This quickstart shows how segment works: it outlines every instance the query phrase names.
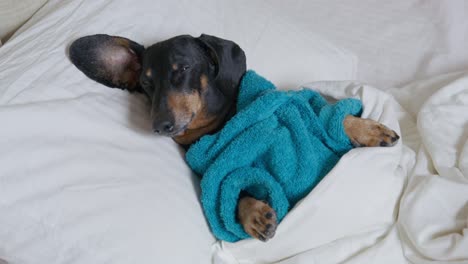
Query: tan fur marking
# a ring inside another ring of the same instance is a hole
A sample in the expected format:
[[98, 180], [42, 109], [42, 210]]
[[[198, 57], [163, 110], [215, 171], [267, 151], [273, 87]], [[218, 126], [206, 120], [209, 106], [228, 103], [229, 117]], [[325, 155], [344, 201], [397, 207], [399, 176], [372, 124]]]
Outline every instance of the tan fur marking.
[[183, 145], [187, 145], [192, 143], [204, 135], [211, 133], [220, 127], [220, 126], [224, 120], [224, 117], [229, 109], [227, 107], [223, 112], [213, 115], [209, 115], [206, 110], [206, 106], [203, 106], [193, 119], [191, 123], [189, 124], [188, 128], [184, 133], [173, 138], [176, 142]]
[[[195, 114], [187, 128], [187, 130], [177, 136], [173, 138], [176, 142], [183, 145], [187, 145], [192, 143], [204, 135], [212, 132], [218, 128], [221, 124], [228, 109], [227, 109], [221, 113], [219, 113], [212, 115], [208, 113], [201, 96], [195, 92], [192, 98], [185, 101], [189, 101], [188, 105], [196, 104], [198, 106], [191, 109], [191, 112], [181, 111], [186, 113], [175, 117], [176, 119], [179, 117], [185, 118], [190, 113], [190, 119], [191, 117], [191, 113], [196, 113]], [[169, 107], [176, 113], [180, 111], [185, 107], [176, 104], [172, 101], [179, 100], [184, 100], [180, 98], [187, 96], [183, 94], [181, 95], [172, 97], [172, 99], [170, 95], [168, 102]], [[201, 80], [204, 79], [202, 76]]]
[[186, 93], [180, 93], [174, 92], [169, 94], [167, 100], [168, 106], [174, 114], [174, 118], [182, 123], [186, 122], [190, 122], [193, 114], [197, 114], [201, 110], [202, 106], [200, 95], [196, 92], [188, 94]]
[[204, 106], [196, 115], [183, 134], [176, 137], [174, 139], [177, 143], [185, 145], [192, 143], [202, 136], [211, 132], [217, 128], [221, 124], [222, 119], [217, 116], [209, 116], [206, 111]]
[[202, 74], [200, 78], [200, 84], [202, 89], [205, 90], [207, 89], [208, 85], [208, 79], [206, 75]]
[[217, 128], [220, 124], [222, 120], [218, 118], [212, 119], [204, 118], [200, 119], [196, 117], [191, 123], [189, 127], [193, 127], [188, 129], [181, 135], [177, 136], [173, 138], [176, 142], [180, 144], [185, 145], [191, 144], [201, 137], [211, 132]]
[[152, 73], [151, 68], [148, 68], [145, 73], [146, 76], [148, 77], [152, 77]]
[[[192, 118], [192, 119], [187, 128], [183, 133], [172, 138], [181, 145], [190, 145], [204, 135], [211, 133], [221, 126], [225, 116], [229, 110], [229, 108], [223, 109], [223, 111], [219, 113], [213, 114], [208, 113], [207, 108], [203, 99], [203, 96], [196, 92], [195, 92], [187, 99], [183, 99], [188, 95], [181, 94], [168, 97], [168, 105], [175, 115], [175, 120], [184, 120], [188, 121], [187, 118]], [[201, 86], [208, 85], [208, 80], [207, 76], [203, 75], [200, 78]], [[178, 101], [186, 101], [182, 105], [175, 103]], [[188, 105], [196, 105], [196, 107], [186, 107]], [[202, 93], [203, 95], [204, 90], [202, 87]], [[190, 112], [186, 110], [190, 108]], [[181, 114], [177, 113], [179, 112], [184, 112]], [[192, 113], [196, 115], [192, 117]]]
[[173, 64], [171, 65], [173, 70], [177, 70], [178, 69], [178, 65], [177, 64]]

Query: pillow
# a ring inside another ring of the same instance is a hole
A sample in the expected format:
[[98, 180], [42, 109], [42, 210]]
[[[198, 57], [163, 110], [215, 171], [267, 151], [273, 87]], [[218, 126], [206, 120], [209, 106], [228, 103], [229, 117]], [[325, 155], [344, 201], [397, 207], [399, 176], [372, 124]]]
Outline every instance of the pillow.
[[[12, 0], [2, 0], [0, 3], [0, 39], [7, 40], [11, 34], [36, 12], [47, 0], [24, 0], [20, 1]], [[1, 40], [0, 45], [1, 47]]]
[[[271, 21], [267, 2], [253, 2], [251, 7], [229, 2], [200, 5], [192, 1], [181, 5], [176, 2], [145, 0], [136, 4], [131, 0], [99, 1], [71, 1], [49, 0], [0, 51], [0, 78], [2, 82], [0, 93], [0, 118], [2, 125], [0, 132], [0, 193], [0, 241], [9, 241], [0, 245], [0, 257], [11, 263], [209, 263], [211, 259], [211, 246], [215, 241], [206, 223], [198, 198], [198, 180], [185, 164], [183, 151], [170, 139], [158, 137], [151, 133], [148, 103], [143, 96], [105, 87], [90, 80], [74, 67], [67, 57], [67, 47], [73, 40], [85, 35], [100, 33], [124, 36], [146, 46], [178, 34], [191, 34], [196, 36], [203, 32], [234, 40], [244, 48], [251, 68], [257, 69], [279, 84], [298, 85], [303, 82], [327, 78], [345, 79], [354, 78], [355, 62], [354, 56], [329, 44], [304, 29], [294, 27], [287, 21], [279, 22]], [[291, 59], [284, 59], [290, 49], [298, 49], [291, 53]]]

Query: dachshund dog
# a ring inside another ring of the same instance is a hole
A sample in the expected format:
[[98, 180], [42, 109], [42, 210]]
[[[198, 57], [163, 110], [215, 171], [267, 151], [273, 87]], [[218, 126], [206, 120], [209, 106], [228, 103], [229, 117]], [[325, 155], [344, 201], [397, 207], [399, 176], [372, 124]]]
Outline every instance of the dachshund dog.
[[[125, 89], [131, 92], [144, 92], [151, 101], [152, 130], [157, 134], [170, 137], [185, 148], [204, 135], [218, 132], [235, 113], [239, 82], [246, 70], [246, 58], [242, 49], [235, 42], [203, 34], [197, 38], [187, 35], [178, 36], [155, 44], [145, 49], [142, 45], [125, 38], [100, 34], [81, 38], [73, 42], [68, 51], [73, 64], [90, 78], [109, 87]], [[277, 225], [276, 213], [266, 202], [257, 200], [246, 193], [239, 198], [237, 216], [245, 231], [253, 237], [263, 241], [270, 239], [274, 236]], [[392, 146], [398, 141], [399, 137], [394, 131], [372, 120], [347, 115], [344, 121], [345, 132], [355, 147]]]

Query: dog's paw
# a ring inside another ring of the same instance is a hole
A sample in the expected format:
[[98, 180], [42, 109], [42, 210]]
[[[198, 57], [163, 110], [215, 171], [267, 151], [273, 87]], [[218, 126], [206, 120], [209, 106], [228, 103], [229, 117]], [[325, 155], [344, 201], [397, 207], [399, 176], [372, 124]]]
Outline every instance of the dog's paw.
[[372, 147], [379, 146], [383, 147], [394, 146], [398, 141], [400, 137], [396, 132], [377, 122], [373, 120], [367, 119], [358, 118], [353, 116], [347, 116], [343, 122], [345, 131], [352, 143], [356, 147]]
[[255, 238], [265, 242], [272, 238], [275, 234], [276, 229], [277, 225], [277, 221], [276, 212], [267, 204], [261, 201], [255, 199], [251, 197], [244, 197], [240, 199], [238, 207], [238, 217], [245, 231], [250, 235]]

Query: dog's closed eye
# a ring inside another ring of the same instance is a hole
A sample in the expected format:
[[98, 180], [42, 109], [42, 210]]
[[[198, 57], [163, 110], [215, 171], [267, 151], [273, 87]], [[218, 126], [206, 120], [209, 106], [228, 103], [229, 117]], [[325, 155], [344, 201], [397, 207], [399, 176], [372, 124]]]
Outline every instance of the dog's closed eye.
[[150, 84], [149, 80], [144, 79], [144, 80], [141, 81], [141, 85], [146, 86], [150, 86]]

